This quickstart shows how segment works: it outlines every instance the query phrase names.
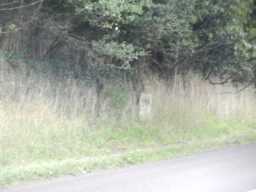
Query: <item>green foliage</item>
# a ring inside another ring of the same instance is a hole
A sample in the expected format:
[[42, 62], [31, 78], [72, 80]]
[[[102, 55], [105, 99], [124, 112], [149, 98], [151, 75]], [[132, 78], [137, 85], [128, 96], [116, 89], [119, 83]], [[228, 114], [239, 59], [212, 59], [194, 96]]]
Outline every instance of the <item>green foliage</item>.
[[[84, 40], [94, 52], [93, 58], [102, 58], [103, 63], [111, 64], [121, 66], [125, 69], [139, 65], [142, 60], [147, 62], [143, 67], [149, 67], [157, 72], [162, 76], [165, 72], [169, 77], [174, 70], [182, 73], [191, 70], [197, 70], [207, 77], [210, 74], [216, 76], [231, 76], [233, 81], [250, 81], [255, 79], [256, 73], [255, 67], [256, 49], [256, 5], [255, 0], [203, 0], [131, 0], [127, 1], [121, 0], [45, 0], [42, 12], [48, 14], [51, 19], [58, 23], [60, 33], [64, 34], [69, 37], [76, 37], [79, 41]], [[14, 30], [14, 26], [10, 26], [10, 30]], [[246, 78], [250, 72], [250, 78]]]
[[75, 9], [75, 14], [83, 17], [83, 19], [89, 21], [91, 24], [99, 26], [105, 28], [112, 28], [116, 25], [120, 23], [126, 23], [131, 22], [137, 17], [143, 14], [144, 8], [150, 6], [152, 1], [148, 0], [142, 0], [138, 1], [132, 0], [133, 1], [115, 0], [100, 0], [96, 1], [90, 0], [70, 0], [68, 1]]
[[[109, 42], [103, 41], [97, 41], [93, 42], [93, 47], [98, 54], [112, 58], [111, 62], [112, 60], [112, 63], [114, 59], [117, 61], [121, 61], [120, 66], [125, 69], [130, 69], [130, 66], [131, 62], [138, 60], [140, 56], [144, 56], [145, 54], [143, 50], [138, 48], [136, 49], [132, 44], [128, 44], [124, 42], [119, 43], [114, 41]], [[106, 63], [109, 64], [113, 64], [111, 63]]]
[[68, 7], [67, 12], [72, 15], [69, 18], [75, 17], [71, 31], [86, 38], [86, 31], [92, 30], [96, 38], [89, 37], [88, 41], [91, 41], [95, 48], [97, 54], [114, 58], [112, 62], [122, 63], [127, 65], [134, 61], [138, 60], [140, 57], [151, 56], [152, 50], [161, 49], [161, 53], [174, 57], [174, 53], [175, 45], [184, 48], [189, 48], [193, 47], [191, 22], [193, 7], [193, 2], [186, 0], [159, 1], [143, 0], [136, 1], [110, 0], [100, 0], [96, 1], [90, 0], [69, 0], [64, 2], [64, 6], [62, 2], [62, 7]]
[[254, 76], [247, 78], [249, 73], [253, 73], [253, 66], [248, 62], [252, 57], [251, 51], [254, 46], [248, 37], [248, 23], [251, 23], [250, 17], [253, 7], [253, 1], [251, 0], [246, 1], [234, 0], [220, 1], [222, 0], [213, 1], [207, 0], [202, 2], [198, 0], [196, 3], [196, 10], [195, 14], [196, 18], [194, 24], [194, 32], [199, 40], [199, 44], [204, 50], [200, 51], [199, 60], [196, 60], [199, 65], [199, 69], [207, 74], [211, 74], [215, 75], [224, 74], [235, 81], [247, 81]]

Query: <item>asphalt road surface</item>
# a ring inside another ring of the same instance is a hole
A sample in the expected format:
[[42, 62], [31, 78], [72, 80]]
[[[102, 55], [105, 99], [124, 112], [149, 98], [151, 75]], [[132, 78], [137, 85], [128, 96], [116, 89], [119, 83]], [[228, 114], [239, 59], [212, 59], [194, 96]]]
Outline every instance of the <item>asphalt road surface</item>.
[[166, 161], [139, 166], [135, 166], [118, 170], [104, 171], [96, 173], [74, 177], [70, 176], [42, 183], [36, 183], [17, 187], [10, 189], [1, 189], [5, 192], [245, 192], [254, 191], [256, 188], [256, 144], [249, 144], [251, 145], [235, 146], [222, 150], [209, 152], [192, 156]]

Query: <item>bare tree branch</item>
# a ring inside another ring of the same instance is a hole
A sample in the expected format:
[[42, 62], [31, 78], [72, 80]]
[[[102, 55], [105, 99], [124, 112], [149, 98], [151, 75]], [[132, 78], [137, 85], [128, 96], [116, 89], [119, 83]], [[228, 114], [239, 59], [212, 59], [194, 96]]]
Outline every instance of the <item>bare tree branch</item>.
[[215, 81], [217, 82], [213, 81], [210, 77], [208, 79], [210, 83], [210, 84], [215, 85], [222, 85], [228, 83], [230, 79], [231, 81], [232, 77], [231, 75], [225, 79], [221, 81], [217, 81], [219, 82]]
[[0, 7], [3, 7], [13, 5], [17, 3], [21, 3], [17, 0], [15, 1], [14, 1], [6, 3], [2, 3], [1, 2]]
[[43, 3], [44, 0], [38, 0], [36, 1], [35, 1], [29, 4], [17, 6], [17, 7], [3, 8], [0, 9], [0, 11], [11, 11], [21, 9], [27, 8], [38, 4], [41, 3]]
[[27, 27], [37, 19], [36, 15], [37, 15], [41, 8], [44, 0], [41, 0], [36, 2], [41, 4], [38, 4], [38, 7], [32, 12], [34, 12], [31, 17], [31, 19], [26, 22], [22, 22], [22, 24], [13, 30], [4, 31], [0, 31], [0, 35], [2, 34], [6, 34], [15, 33], [22, 30]]

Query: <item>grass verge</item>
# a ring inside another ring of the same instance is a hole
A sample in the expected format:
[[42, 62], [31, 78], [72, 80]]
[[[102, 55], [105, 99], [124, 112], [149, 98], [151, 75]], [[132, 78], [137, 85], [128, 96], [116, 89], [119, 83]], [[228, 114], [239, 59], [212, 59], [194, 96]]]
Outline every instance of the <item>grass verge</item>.
[[[66, 125], [62, 120], [62, 124], [55, 127], [48, 122], [48, 127], [39, 127], [43, 125], [39, 123], [36, 129], [34, 125], [25, 129], [21, 125], [11, 128], [16, 132], [16, 136], [12, 133], [8, 140], [7, 130], [5, 137], [2, 137], [0, 156], [0, 186], [6, 186], [28, 181], [48, 178], [71, 174], [73, 175], [90, 172], [96, 170], [113, 168], [153, 161], [162, 160], [195, 153], [201, 151], [219, 148], [231, 144], [241, 144], [256, 141], [256, 127], [254, 123], [250, 121], [226, 120], [221, 120], [211, 116], [205, 117], [205, 120], [189, 128], [183, 129], [176, 129], [169, 126], [163, 125], [161, 129], [152, 122], [133, 122], [128, 124], [123, 122], [116, 123], [102, 122], [92, 130], [85, 129], [81, 126], [85, 123], [80, 121], [80, 123], [70, 122]], [[68, 125], [74, 125], [70, 130]], [[107, 127], [102, 125], [108, 125]]]

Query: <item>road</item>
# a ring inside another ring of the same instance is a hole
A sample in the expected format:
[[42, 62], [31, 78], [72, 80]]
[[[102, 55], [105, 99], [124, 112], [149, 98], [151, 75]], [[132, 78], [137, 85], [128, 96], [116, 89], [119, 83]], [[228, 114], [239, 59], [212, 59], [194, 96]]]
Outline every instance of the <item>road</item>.
[[31, 184], [3, 190], [5, 192], [243, 192], [254, 191], [256, 188], [256, 144], [249, 144], [251, 145], [233, 146], [222, 150], [209, 152], [173, 160], [170, 160], [138, 166], [134, 166], [127, 168], [117, 170], [103, 171], [96, 173], [74, 177], [70, 176], [42, 183]]

